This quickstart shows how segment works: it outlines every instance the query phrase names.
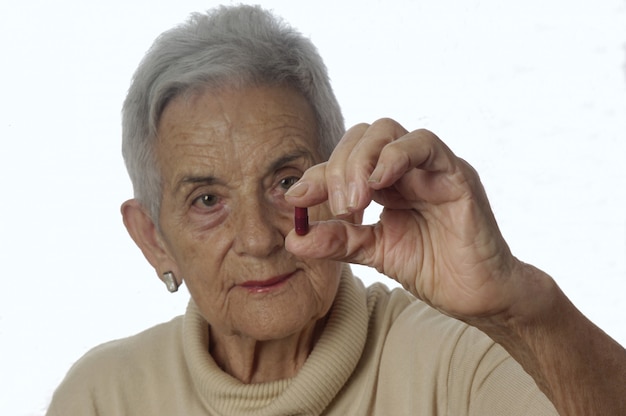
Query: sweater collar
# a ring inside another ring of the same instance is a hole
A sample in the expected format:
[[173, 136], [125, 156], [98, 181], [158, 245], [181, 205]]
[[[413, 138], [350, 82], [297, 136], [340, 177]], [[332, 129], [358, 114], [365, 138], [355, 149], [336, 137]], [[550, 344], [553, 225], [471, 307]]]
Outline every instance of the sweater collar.
[[345, 265], [342, 274], [340, 285], [324, 331], [300, 371], [294, 378], [254, 384], [244, 384], [221, 370], [208, 352], [209, 338], [208, 324], [201, 315], [194, 302], [190, 301], [184, 318], [183, 339], [185, 359], [194, 385], [200, 398], [209, 411], [221, 414], [256, 415], [282, 415], [320, 414], [328, 405], [346, 383], [359, 361], [366, 341], [368, 324], [368, 314], [365, 289], [352, 275], [349, 266]]

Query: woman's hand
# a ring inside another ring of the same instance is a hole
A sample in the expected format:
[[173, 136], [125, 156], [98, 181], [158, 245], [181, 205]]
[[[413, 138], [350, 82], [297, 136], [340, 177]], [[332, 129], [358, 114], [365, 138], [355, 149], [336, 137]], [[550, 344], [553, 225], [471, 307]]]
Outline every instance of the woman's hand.
[[[327, 258], [372, 266], [382, 273], [396, 280], [415, 295], [445, 313], [463, 320], [503, 314], [518, 300], [521, 279], [512, 278], [521, 264], [513, 257], [498, 228], [479, 178], [472, 167], [453, 153], [437, 136], [426, 130], [407, 131], [394, 120], [382, 119], [371, 125], [361, 124], [350, 129], [341, 140], [328, 162], [312, 167], [287, 193], [288, 201], [296, 206], [312, 206], [328, 200], [336, 219], [313, 223], [307, 236], [298, 236], [292, 231], [286, 239], [286, 248], [297, 256], [313, 258]], [[347, 220], [351, 217], [359, 218], [372, 199], [385, 207], [377, 224], [365, 226]]]
[[[369, 125], [358, 125], [347, 132], [327, 163], [312, 167], [288, 192], [289, 201], [296, 206], [311, 206], [328, 200], [335, 219], [313, 223], [307, 236], [298, 236], [292, 231], [286, 238], [286, 248], [297, 256], [332, 259], [369, 265], [398, 281], [415, 295], [443, 312], [476, 326], [505, 348], [533, 378], [561, 414], [601, 415], [626, 414], [623, 383], [626, 378], [626, 357], [624, 349], [576, 309], [549, 276], [532, 266], [523, 264], [514, 258], [499, 231], [477, 173], [431, 132], [424, 130], [408, 132], [392, 120], [384, 119]], [[379, 223], [369, 226], [353, 224], [372, 199], [384, 206]]]

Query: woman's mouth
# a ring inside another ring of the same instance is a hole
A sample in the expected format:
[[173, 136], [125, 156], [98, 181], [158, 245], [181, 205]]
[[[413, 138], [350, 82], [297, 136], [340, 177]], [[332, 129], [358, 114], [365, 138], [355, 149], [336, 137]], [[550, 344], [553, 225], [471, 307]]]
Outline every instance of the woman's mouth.
[[276, 276], [263, 280], [250, 280], [242, 283], [240, 286], [245, 289], [252, 293], [263, 293], [272, 291], [277, 289], [285, 283], [292, 277], [294, 273], [287, 274]]

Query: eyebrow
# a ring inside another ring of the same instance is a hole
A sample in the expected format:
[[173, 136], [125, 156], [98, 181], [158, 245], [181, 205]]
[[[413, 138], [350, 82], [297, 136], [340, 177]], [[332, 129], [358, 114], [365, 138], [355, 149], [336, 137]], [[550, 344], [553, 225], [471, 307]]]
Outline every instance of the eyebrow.
[[[293, 161], [300, 159], [307, 159], [314, 163], [314, 158], [310, 151], [303, 149], [298, 149], [293, 152], [282, 156], [277, 159], [270, 164], [266, 172], [272, 172], [277, 170]], [[194, 184], [210, 185], [223, 184], [224, 182], [216, 177], [209, 175], [205, 176], [184, 176], [177, 184], [175, 188], [175, 193], [178, 193], [185, 185]]]
[[285, 155], [279, 158], [270, 164], [268, 171], [272, 172], [293, 161], [300, 159], [307, 159], [314, 163], [314, 158], [310, 151], [303, 149], [298, 149], [293, 152]]
[[192, 184], [197, 184], [210, 185], [219, 184], [223, 182], [215, 177], [211, 176], [185, 176], [178, 182], [175, 188], [175, 194], [179, 193], [182, 188], [187, 185]]

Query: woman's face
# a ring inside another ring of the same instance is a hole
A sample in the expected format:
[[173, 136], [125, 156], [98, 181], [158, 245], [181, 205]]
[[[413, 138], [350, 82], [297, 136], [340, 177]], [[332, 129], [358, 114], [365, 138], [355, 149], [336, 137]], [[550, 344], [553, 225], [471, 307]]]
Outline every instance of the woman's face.
[[[318, 137], [314, 114], [308, 102], [295, 90], [284, 87], [252, 87], [244, 89], [209, 90], [190, 97], [179, 97], [168, 104], [158, 126], [157, 156], [163, 180], [163, 193], [160, 216], [161, 239], [174, 273], [183, 278], [197, 306], [214, 331], [227, 335], [237, 335], [259, 340], [274, 340], [295, 334], [325, 315], [333, 302], [339, 283], [340, 265], [332, 261], [306, 260], [296, 258], [284, 249], [284, 238], [293, 227], [293, 208], [284, 201], [284, 193], [311, 166], [321, 161], [316, 148]], [[326, 204], [309, 210], [309, 216], [314, 220], [330, 217]]]

